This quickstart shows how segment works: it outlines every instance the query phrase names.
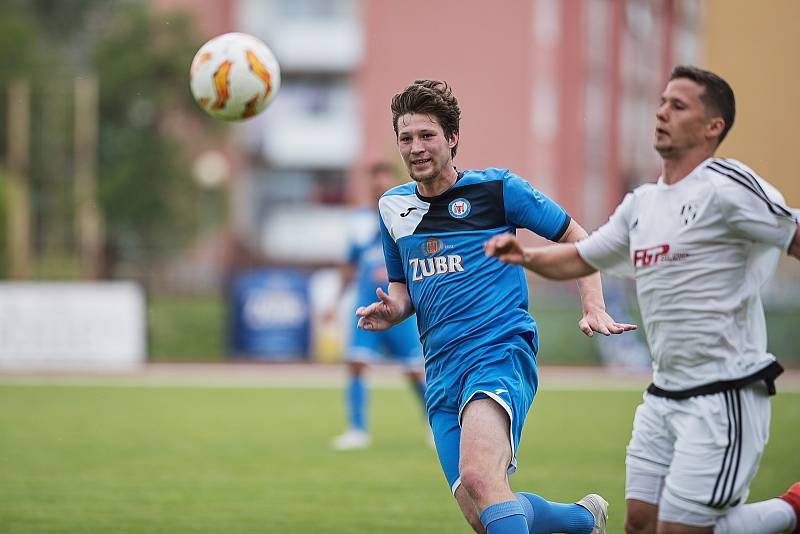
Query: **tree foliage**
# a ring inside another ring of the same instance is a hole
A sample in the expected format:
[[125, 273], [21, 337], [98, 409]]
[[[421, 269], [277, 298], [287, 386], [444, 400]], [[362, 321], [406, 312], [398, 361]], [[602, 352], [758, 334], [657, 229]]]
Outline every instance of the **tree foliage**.
[[170, 121], [180, 121], [181, 114], [193, 106], [188, 88], [188, 66], [196, 47], [190, 36], [188, 21], [182, 18], [154, 18], [138, 5], [131, 5], [121, 12], [115, 13], [106, 26], [95, 48], [94, 63], [99, 77], [100, 97], [100, 153], [101, 197], [109, 230], [124, 242], [137, 241], [143, 256], [151, 257], [175, 246], [184, 238], [189, 224], [181, 209], [183, 197], [195, 194], [182, 153], [182, 143], [171, 134]]
[[153, 260], [166, 253], [173, 252], [191, 236], [195, 214], [186, 209], [187, 199], [199, 194], [191, 182], [185, 154], [189, 132], [180, 132], [181, 117], [194, 108], [188, 88], [188, 67], [199, 43], [193, 36], [189, 18], [178, 15], [154, 14], [146, 3], [127, 0], [0, 0], [0, 116], [0, 153], [6, 153], [7, 88], [10, 81], [20, 78], [29, 80], [31, 87], [31, 137], [30, 178], [33, 200], [35, 235], [41, 240], [63, 233], [64, 248], [74, 247], [72, 183], [74, 110], [73, 103], [74, 79], [79, 76], [96, 75], [99, 85], [98, 195], [109, 241], [122, 257], [135, 263], [137, 272], [143, 272]]

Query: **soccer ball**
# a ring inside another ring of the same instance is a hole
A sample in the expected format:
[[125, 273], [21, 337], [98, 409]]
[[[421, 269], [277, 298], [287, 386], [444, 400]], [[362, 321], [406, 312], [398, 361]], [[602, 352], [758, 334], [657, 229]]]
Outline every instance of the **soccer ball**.
[[280, 67], [271, 50], [259, 39], [244, 33], [227, 33], [211, 39], [200, 48], [194, 57], [190, 69], [190, 87], [195, 100], [201, 108], [214, 118], [227, 121], [238, 121], [250, 118], [262, 112], [274, 98], [280, 86]]

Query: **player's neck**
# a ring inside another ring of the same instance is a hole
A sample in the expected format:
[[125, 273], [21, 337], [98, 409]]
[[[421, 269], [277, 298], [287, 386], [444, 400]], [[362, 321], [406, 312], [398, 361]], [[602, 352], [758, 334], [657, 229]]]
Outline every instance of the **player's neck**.
[[457, 180], [458, 174], [453, 166], [447, 165], [442, 172], [428, 180], [417, 182], [418, 193], [425, 197], [434, 197], [440, 195], [449, 189]]
[[662, 175], [663, 183], [667, 185], [672, 185], [680, 181], [686, 177], [699, 165], [708, 158], [713, 156], [713, 151], [703, 150], [700, 150], [673, 156], [667, 155], [662, 155]]

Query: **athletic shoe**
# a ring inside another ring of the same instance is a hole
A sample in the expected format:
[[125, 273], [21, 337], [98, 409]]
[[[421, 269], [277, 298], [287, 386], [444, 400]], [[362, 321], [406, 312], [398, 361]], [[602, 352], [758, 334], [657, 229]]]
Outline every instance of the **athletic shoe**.
[[599, 495], [590, 493], [575, 503], [585, 508], [591, 513], [594, 518], [594, 527], [590, 534], [605, 534], [608, 515], [608, 502]]
[[793, 508], [796, 518], [795, 528], [790, 534], [800, 534], [800, 482], [795, 482], [780, 498], [786, 502]]
[[331, 445], [333, 449], [342, 451], [343, 450], [349, 450], [364, 449], [370, 446], [371, 440], [369, 434], [361, 430], [353, 429], [349, 429], [344, 433], [334, 438]]

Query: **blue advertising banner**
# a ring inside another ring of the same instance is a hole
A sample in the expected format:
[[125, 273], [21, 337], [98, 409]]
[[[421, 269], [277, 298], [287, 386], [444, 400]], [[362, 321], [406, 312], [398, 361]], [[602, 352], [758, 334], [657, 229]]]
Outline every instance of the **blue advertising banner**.
[[288, 269], [265, 269], [237, 274], [231, 282], [230, 301], [230, 336], [231, 352], [235, 355], [254, 359], [273, 360], [302, 359], [308, 357], [310, 341], [309, 282], [307, 273]]

